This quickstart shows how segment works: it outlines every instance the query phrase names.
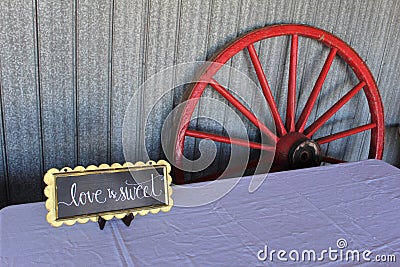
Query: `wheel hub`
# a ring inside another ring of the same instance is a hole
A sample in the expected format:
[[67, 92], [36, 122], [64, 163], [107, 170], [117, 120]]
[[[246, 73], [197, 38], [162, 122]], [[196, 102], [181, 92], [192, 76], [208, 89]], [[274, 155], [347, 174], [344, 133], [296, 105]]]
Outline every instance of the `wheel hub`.
[[307, 140], [303, 140], [299, 141], [299, 143], [294, 145], [291, 150], [289, 154], [289, 168], [294, 169], [312, 167], [319, 166], [321, 163], [321, 159], [322, 159], [320, 146], [314, 141], [309, 139]]
[[296, 169], [312, 167], [318, 166], [321, 164], [322, 156], [321, 149], [318, 143], [308, 138], [304, 135], [299, 133], [292, 132], [284, 136], [278, 141], [276, 149], [276, 153], [273, 166], [273, 171], [279, 171], [291, 169]]

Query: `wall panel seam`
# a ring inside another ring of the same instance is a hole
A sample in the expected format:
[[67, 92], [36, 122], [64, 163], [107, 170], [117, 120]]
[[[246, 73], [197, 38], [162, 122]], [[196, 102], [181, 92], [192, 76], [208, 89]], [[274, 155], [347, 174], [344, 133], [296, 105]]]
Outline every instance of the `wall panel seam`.
[[110, 12], [109, 19], [109, 44], [108, 67], [108, 121], [108, 134], [107, 139], [108, 137], [107, 146], [107, 158], [110, 165], [111, 161], [112, 139], [113, 137], [112, 132], [113, 122], [112, 111], [113, 107], [112, 103], [113, 91], [113, 49], [114, 29], [114, 25], [115, 5], [115, 1], [111, 0]]
[[74, 99], [74, 113], [75, 129], [74, 128], [75, 135], [75, 139], [74, 137], [75, 142], [74, 146], [75, 150], [75, 158], [76, 162], [75, 165], [78, 165], [79, 161], [79, 130], [78, 126], [79, 122], [78, 113], [78, 85], [78, 37], [79, 39], [78, 32], [78, 0], [72, 0], [73, 4], [73, 23], [74, 21], [73, 30], [74, 31], [73, 38], [74, 38], [73, 43], [73, 79], [73, 83], [74, 93], [73, 91]]
[[[174, 51], [173, 68], [173, 80], [172, 84], [174, 94], [176, 92], [175, 87], [176, 89], [177, 75], [176, 66], [178, 62], [179, 46], [178, 48], [180, 41], [181, 19], [182, 11], [182, 0], [179, 0], [177, 10], [177, 16], [176, 31], [175, 29], [176, 35], [174, 47]], [[174, 96], [172, 96], [172, 108], [179, 104], [179, 99], [178, 101], [177, 99], [178, 103], [174, 103]]]
[[[137, 90], [142, 90], [142, 85], [146, 82], [147, 76], [148, 51], [150, 22], [151, 2], [150, 0], [146, 0], [146, 5], [142, 5], [145, 7], [144, 18], [142, 21], [143, 25], [142, 26], [143, 33], [142, 31], [143, 41], [141, 50], [143, 56], [142, 67], [141, 80]], [[145, 136], [143, 130], [139, 134], [139, 144], [138, 148], [136, 152], [136, 157], [137, 159], [141, 158], [146, 151], [142, 151], [143, 146], [145, 142]], [[138, 97], [140, 97], [139, 101], [140, 105], [139, 109], [141, 114], [144, 114], [145, 100], [145, 96], [144, 92], [138, 92]], [[142, 115], [138, 121], [139, 125], [139, 129], [144, 129], [145, 125], [145, 119]]]
[[6, 152], [7, 146], [6, 142], [5, 121], [5, 117], [4, 102], [2, 90], [3, 90], [2, 68], [2, 62], [0, 57], [0, 102], [1, 120], [2, 134], [0, 137], [1, 138], [2, 152], [4, 170], [5, 184], [5, 193], [6, 201], [5, 206], [7, 206], [8, 205], [10, 200], [9, 195], [9, 173], [7, 161], [7, 150]]
[[[40, 152], [39, 150], [40, 162], [40, 174], [43, 178], [44, 172], [44, 145], [43, 122], [43, 116], [42, 111], [43, 107], [42, 106], [43, 102], [41, 88], [41, 83], [40, 60], [40, 46], [39, 33], [38, 0], [33, 0], [33, 25], [34, 43], [35, 65], [36, 71], [35, 69], [36, 87], [36, 99], [40, 100], [37, 102], [38, 116], [38, 125], [40, 138], [39, 143]], [[40, 184], [43, 193], [44, 189], [44, 184], [42, 181]], [[45, 197], [42, 192], [42, 201]], [[42, 177], [37, 177], [40, 178]]]

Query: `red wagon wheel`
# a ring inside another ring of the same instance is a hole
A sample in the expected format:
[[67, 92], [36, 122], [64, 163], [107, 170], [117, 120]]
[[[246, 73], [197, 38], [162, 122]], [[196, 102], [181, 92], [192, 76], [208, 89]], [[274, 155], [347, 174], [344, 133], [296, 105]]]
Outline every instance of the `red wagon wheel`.
[[[356, 52], [341, 39], [323, 30], [305, 25], [287, 24], [270, 26], [254, 30], [234, 40], [213, 56], [211, 62], [205, 66], [199, 76], [198, 82], [193, 84], [187, 95], [188, 101], [184, 109], [179, 123], [174, 151], [174, 159], [176, 166], [180, 166], [184, 152], [185, 139], [188, 137], [206, 139], [233, 145], [240, 145], [255, 149], [268, 149], [268, 145], [252, 142], [246, 143], [239, 139], [236, 139], [188, 128], [193, 112], [207, 85], [209, 85], [228, 101], [276, 145], [276, 152], [272, 167], [272, 171], [279, 171], [298, 168], [317, 166], [322, 162], [331, 163], [340, 163], [345, 161], [340, 159], [322, 155], [320, 145], [365, 131], [371, 130], [370, 139], [369, 158], [382, 159], [384, 135], [384, 119], [382, 102], [374, 78], [366, 65]], [[213, 78], [222, 66], [242, 49], [250, 57], [252, 64], [275, 124], [276, 134], [272, 131], [262, 122], [232, 94]], [[291, 42], [287, 101], [285, 122], [279, 112], [254, 44], [264, 39], [271, 38], [279, 36], [290, 36]], [[314, 39], [331, 49], [306, 103], [297, 121], [296, 120], [296, 83], [298, 52], [298, 37]], [[307, 126], [308, 121], [335, 57], [340, 57], [352, 69], [358, 80], [358, 84], [335, 103], [322, 115]], [[313, 140], [313, 135], [352, 98], [358, 93], [362, 88], [368, 103], [370, 115], [370, 123], [325, 136]], [[175, 173], [175, 183], [185, 183], [183, 173], [177, 169]], [[209, 176], [206, 180], [218, 178], [216, 176]]]

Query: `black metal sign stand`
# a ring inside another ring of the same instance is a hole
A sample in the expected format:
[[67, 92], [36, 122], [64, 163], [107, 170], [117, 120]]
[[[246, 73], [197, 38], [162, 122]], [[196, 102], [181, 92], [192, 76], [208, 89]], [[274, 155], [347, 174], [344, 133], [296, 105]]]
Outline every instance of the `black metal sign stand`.
[[[121, 219], [126, 226], [129, 227], [134, 218], [134, 217], [133, 213], [131, 213], [125, 216], [125, 217]], [[100, 216], [99, 215], [98, 222], [100, 230], [103, 230], [107, 221], [108, 220], [106, 220]]]

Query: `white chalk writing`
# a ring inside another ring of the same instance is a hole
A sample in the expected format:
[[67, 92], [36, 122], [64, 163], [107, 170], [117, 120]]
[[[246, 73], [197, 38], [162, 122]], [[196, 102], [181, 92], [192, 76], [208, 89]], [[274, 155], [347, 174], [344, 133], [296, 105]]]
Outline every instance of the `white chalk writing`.
[[70, 188], [70, 195], [69, 193], [70, 200], [66, 202], [64, 201], [59, 201], [58, 204], [69, 206], [84, 206], [88, 204], [102, 204], [108, 201], [118, 201], [116, 202], [132, 201], [136, 199], [155, 198], [163, 194], [163, 190], [159, 189], [157, 194], [156, 190], [155, 185], [154, 179], [159, 179], [163, 180], [165, 178], [161, 175], [154, 176], [152, 173], [151, 175], [151, 179], [148, 181], [140, 183], [130, 183], [127, 179], [124, 185], [117, 188], [98, 189], [90, 191], [90, 190], [79, 191], [78, 189], [79, 183], [73, 183]]

